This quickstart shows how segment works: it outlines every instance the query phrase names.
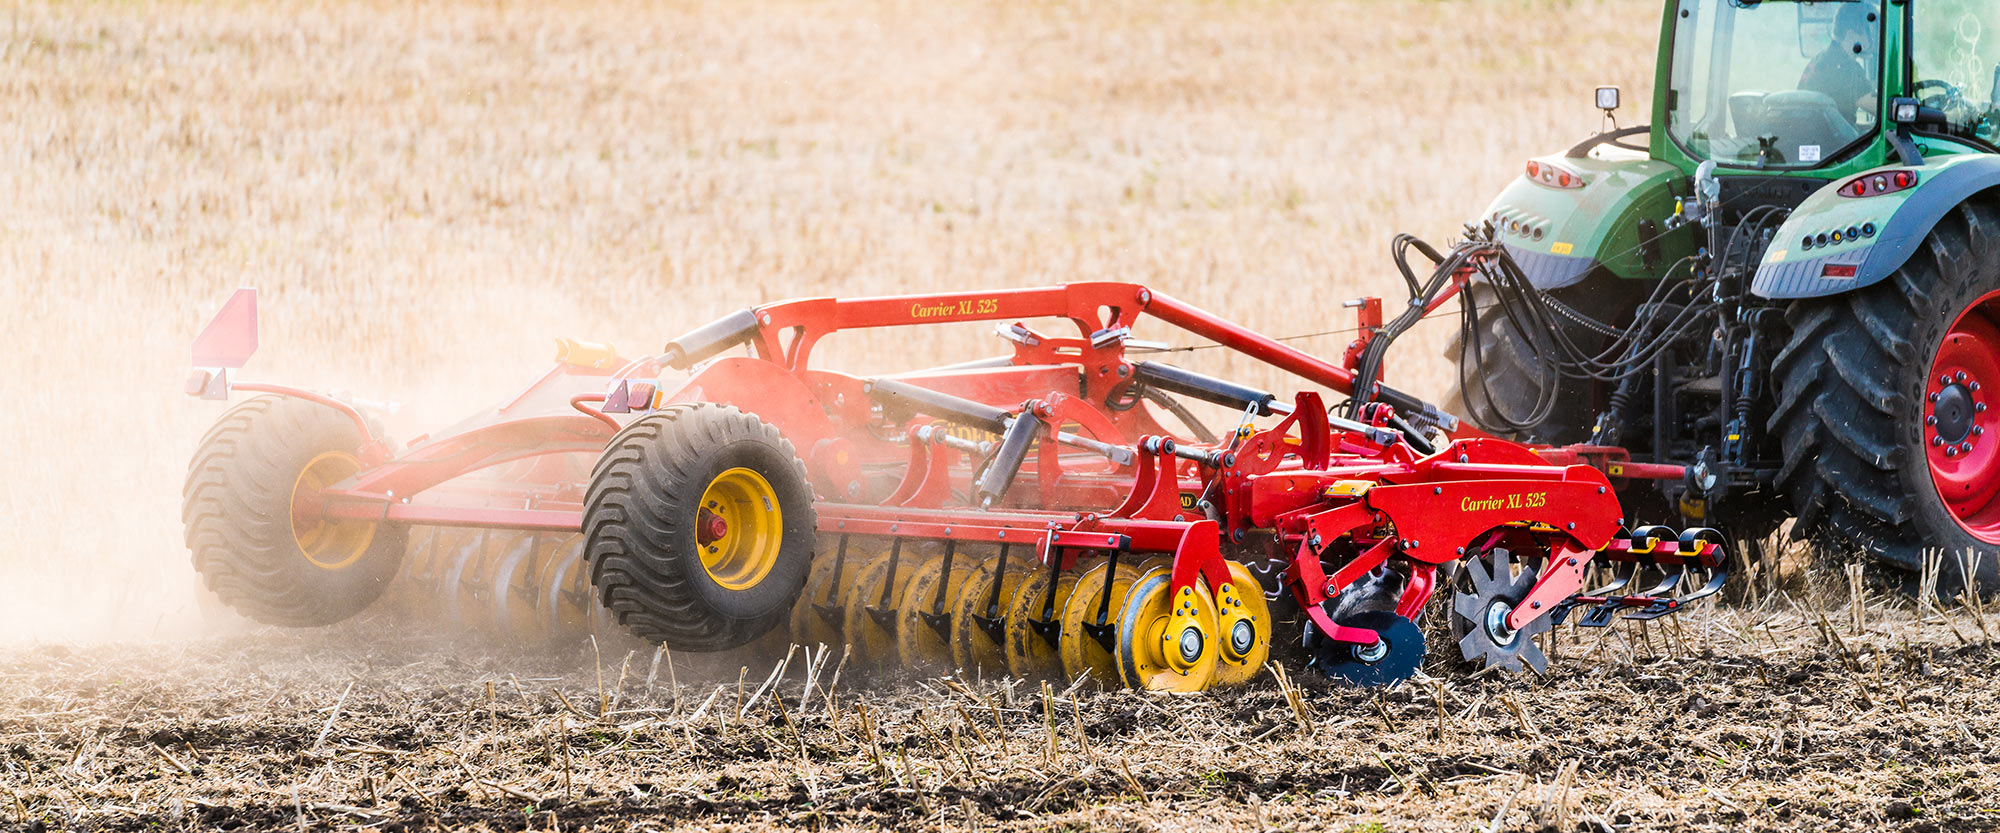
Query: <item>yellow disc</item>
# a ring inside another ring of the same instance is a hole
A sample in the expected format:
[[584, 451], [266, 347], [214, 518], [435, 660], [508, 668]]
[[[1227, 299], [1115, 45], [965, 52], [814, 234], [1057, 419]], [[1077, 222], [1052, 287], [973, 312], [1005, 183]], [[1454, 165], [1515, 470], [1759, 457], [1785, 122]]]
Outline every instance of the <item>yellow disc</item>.
[[753, 587], [767, 575], [776, 563], [783, 539], [783, 513], [775, 490], [761, 474], [747, 467], [735, 467], [718, 474], [706, 488], [696, 511], [696, 532], [703, 568], [717, 584], [729, 590], [743, 590]]
[[[958, 605], [960, 595], [974, 567], [972, 556], [954, 553], [948, 577], [942, 556], [927, 558], [912, 574], [898, 609], [896, 636], [899, 657], [907, 668], [923, 668], [948, 665], [953, 659], [949, 636], [951, 632], [950, 617]], [[934, 627], [931, 620], [942, 617], [940, 625]], [[940, 603], [940, 584], [943, 591]], [[936, 614], [928, 618], [923, 614]]]
[[[841, 591], [849, 583], [841, 579], [853, 577], [867, 558], [866, 553], [851, 544], [844, 558], [839, 558], [836, 550], [816, 553], [808, 580], [791, 612], [790, 629], [792, 640], [801, 646], [814, 647], [819, 645], [838, 646], [842, 644], [841, 621], [844, 616], [844, 602]], [[836, 574], [836, 561], [840, 561], [839, 573], [845, 573], [844, 577]]]
[[[1053, 610], [1045, 620], [1059, 627], [1060, 616], [1076, 583], [1077, 570], [1067, 571], [1053, 578], [1047, 564], [1034, 564], [1006, 602], [1007, 610], [1003, 627], [1003, 648], [1009, 673], [1025, 679], [1056, 678], [1064, 672], [1058, 649], [1034, 626], [1044, 620], [1044, 608], [1051, 602], [1050, 590], [1053, 583]], [[1082, 570], [1091, 565], [1080, 559], [1075, 569]]]
[[1247, 682], [1260, 671], [1270, 656], [1271, 616], [1262, 586], [1247, 566], [1229, 560], [1230, 581], [1222, 586], [1216, 596], [1218, 613], [1219, 659], [1214, 682], [1215, 687], [1235, 686]]
[[362, 466], [353, 454], [339, 451], [330, 451], [318, 455], [308, 462], [295, 480], [290, 495], [292, 534], [302, 556], [314, 565], [327, 570], [342, 570], [356, 563], [366, 552], [375, 535], [375, 522], [354, 519], [338, 520], [325, 518], [320, 513], [318, 495], [322, 490], [355, 474]]
[[952, 656], [956, 667], [967, 672], [977, 670], [995, 674], [1007, 673], [1006, 655], [1002, 643], [981, 626], [975, 616], [987, 616], [995, 585], [999, 585], [998, 604], [991, 612], [994, 618], [1003, 621], [1008, 606], [1022, 580], [1029, 575], [1029, 557], [1021, 553], [1009, 553], [1005, 574], [998, 572], [999, 561], [997, 557], [987, 559], [970, 573], [959, 594], [953, 616]]
[[[844, 598], [843, 634], [851, 651], [852, 660], [863, 665], [886, 664], [895, 660], [897, 648], [893, 625], [895, 612], [900, 604], [910, 576], [923, 557], [906, 552], [897, 557], [894, 575], [890, 575], [890, 553], [880, 553], [867, 560], [857, 573]], [[885, 605], [883, 595], [885, 586], [890, 590]]]
[[1117, 661], [1125, 684], [1133, 688], [1179, 692], [1199, 692], [1209, 687], [1215, 676], [1218, 658], [1216, 607], [1205, 585], [1199, 579], [1177, 593], [1171, 590], [1171, 571], [1160, 569], [1150, 571], [1132, 585], [1119, 619]]
[[1087, 625], [1101, 625], [1114, 632], [1124, 597], [1132, 582], [1143, 570], [1129, 558], [1118, 561], [1116, 575], [1111, 575], [1110, 562], [1101, 563], [1080, 574], [1060, 613], [1061, 630], [1058, 646], [1064, 676], [1070, 679], [1087, 676], [1103, 685], [1115, 687], [1122, 684], [1116, 664], [1114, 633], [1109, 648], [1085, 629]]

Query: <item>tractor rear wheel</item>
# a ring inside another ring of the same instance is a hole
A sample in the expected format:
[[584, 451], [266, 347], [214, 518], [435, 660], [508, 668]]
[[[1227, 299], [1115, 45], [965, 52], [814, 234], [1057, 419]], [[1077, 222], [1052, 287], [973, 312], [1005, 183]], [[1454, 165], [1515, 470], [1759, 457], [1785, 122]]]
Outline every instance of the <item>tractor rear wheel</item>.
[[633, 421], [612, 439], [594, 469], [584, 508], [585, 553], [598, 594], [618, 622], [637, 636], [672, 648], [693, 651], [718, 651], [748, 644], [785, 621], [809, 574], [815, 535], [815, 516], [806, 472], [793, 446], [774, 427], [733, 407], [703, 403], [678, 405]]
[[195, 567], [207, 585], [223, 602], [258, 622], [293, 627], [321, 626], [344, 620], [366, 608], [385, 592], [404, 555], [407, 529], [397, 525], [359, 520], [332, 520], [317, 516], [311, 499], [321, 490], [358, 472], [366, 435], [350, 418], [325, 405], [293, 397], [259, 396], [229, 409], [203, 437], [193, 458], [184, 488], [183, 518], [186, 539]]
[[[1453, 337], [1444, 353], [1457, 372], [1441, 406], [1448, 412], [1467, 418], [1482, 430], [1519, 441], [1564, 444], [1588, 441], [1603, 397], [1589, 382], [1562, 377], [1536, 359], [1538, 355], [1556, 355], [1557, 346], [1549, 333], [1521, 333], [1508, 318], [1491, 286], [1481, 283], [1469, 288], [1477, 308], [1478, 345], [1468, 339], [1463, 329]], [[1549, 291], [1548, 297], [1593, 320], [1615, 326], [1625, 319], [1637, 297], [1633, 287], [1651, 286], [1596, 273], [1575, 286]], [[1604, 337], [1578, 322], [1569, 320], [1564, 328], [1570, 341], [1585, 345], [1595, 344]], [[1546, 397], [1553, 397], [1552, 407], [1539, 419], [1532, 419], [1536, 405]]]
[[1943, 550], [1938, 589], [1948, 594], [1964, 585], [1955, 557], [1970, 550], [1985, 554], [1975, 580], [1991, 593], [2000, 583], [2000, 407], [2000, 353], [2000, 208], [1985, 202], [1967, 202], [1943, 217], [1903, 267], [1875, 284], [1837, 296], [1796, 301], [1786, 312], [1790, 338], [1773, 363], [1779, 403], [1768, 423], [1784, 454], [1778, 480], [1798, 515], [1793, 534], [1835, 551], [1860, 551], [1907, 570], [1920, 570], [1925, 550]]

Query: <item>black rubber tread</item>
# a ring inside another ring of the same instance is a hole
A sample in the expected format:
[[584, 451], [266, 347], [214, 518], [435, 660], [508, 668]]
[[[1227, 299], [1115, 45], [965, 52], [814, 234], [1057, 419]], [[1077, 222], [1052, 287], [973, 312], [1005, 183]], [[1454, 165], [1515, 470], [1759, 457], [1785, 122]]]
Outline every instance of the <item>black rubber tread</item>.
[[183, 518], [186, 540], [194, 565], [207, 587], [229, 606], [258, 622], [291, 627], [323, 626], [347, 619], [369, 606], [386, 591], [405, 553], [407, 528], [381, 523], [362, 558], [342, 570], [328, 570], [312, 564], [298, 548], [291, 527], [291, 490], [310, 459], [329, 451], [360, 452], [365, 440], [361, 430], [337, 410], [307, 400], [280, 396], [259, 396], [230, 408], [198, 443], [184, 486]]
[[[584, 511], [585, 555], [598, 596], [622, 626], [642, 638], [680, 651], [719, 651], [747, 644], [784, 623], [809, 574], [815, 539], [813, 496], [804, 466], [791, 443], [760, 419], [730, 406], [702, 403], [674, 405], [631, 422], [610, 442], [594, 468]], [[778, 496], [784, 525], [777, 563], [761, 582], [740, 591], [715, 584], [702, 566], [694, 528], [696, 505], [714, 476], [734, 466], [748, 466], [766, 478]]]
[[[1447, 412], [1466, 418], [1483, 430], [1515, 441], [1564, 444], [1588, 441], [1595, 422], [1596, 408], [1604, 397], [1581, 380], [1557, 378], [1535, 360], [1535, 348], [1552, 353], [1556, 349], [1551, 341], [1532, 347], [1507, 319], [1490, 286], [1476, 282], [1471, 288], [1477, 303], [1482, 351], [1475, 358], [1461, 331], [1455, 332], [1444, 352], [1453, 367], [1451, 383], [1441, 405]], [[1549, 293], [1576, 310], [1599, 321], [1617, 324], [1626, 318], [1639, 296], [1638, 289], [1650, 288], [1652, 283], [1619, 279], [1606, 275], [1593, 275], [1576, 285]], [[1558, 385], [1557, 402], [1547, 417], [1526, 430], [1507, 430], [1494, 409], [1517, 419], [1530, 414], [1541, 392], [1551, 384]], [[1578, 344], [1593, 344], [1601, 337], [1572, 322], [1567, 335]], [[1466, 364], [1462, 377], [1455, 368]]]
[[1796, 301], [1785, 312], [1791, 333], [1772, 364], [1779, 400], [1767, 427], [1779, 440], [1784, 462], [1777, 478], [1797, 517], [1792, 534], [1842, 556], [1858, 549], [1901, 569], [1918, 570], [1926, 547], [1948, 553], [1939, 588], [1948, 592], [1961, 584], [1950, 556], [1970, 548], [1987, 553], [1981, 575], [1986, 590], [2000, 589], [2000, 561], [1991, 545], [1977, 541], [1954, 521], [1931, 482], [1921, 431], [1926, 378], [1940, 341], [1959, 312], [1981, 295], [2000, 286], [2000, 209], [1988, 201], [1964, 203], [1945, 216], [1904, 266], [1880, 282], [1839, 296]]

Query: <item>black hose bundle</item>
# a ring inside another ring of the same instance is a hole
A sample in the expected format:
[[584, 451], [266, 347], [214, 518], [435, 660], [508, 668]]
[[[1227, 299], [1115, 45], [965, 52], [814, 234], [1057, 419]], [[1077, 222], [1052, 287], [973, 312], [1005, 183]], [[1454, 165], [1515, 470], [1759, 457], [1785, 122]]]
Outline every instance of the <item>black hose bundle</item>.
[[[1614, 384], [1650, 370], [1654, 358], [1706, 325], [1719, 304], [1687, 291], [1696, 280], [1692, 274], [1675, 281], [1671, 275], [1692, 259], [1685, 258], [1670, 266], [1630, 325], [1620, 327], [1591, 318], [1535, 287], [1502, 245], [1476, 230], [1444, 254], [1418, 238], [1401, 233], [1392, 240], [1392, 255], [1411, 295], [1406, 309], [1383, 327], [1362, 354], [1347, 412], [1352, 419], [1372, 397], [1384, 356], [1396, 338], [1420, 321], [1440, 294], [1453, 285], [1454, 276], [1469, 269], [1488, 288], [1516, 338], [1527, 347], [1551, 384], [1542, 387], [1529, 414], [1503, 413], [1485, 378], [1468, 378], [1466, 365], [1480, 366], [1485, 345], [1478, 300], [1471, 291], [1459, 292], [1462, 343], [1473, 359], [1459, 364], [1461, 390], [1479, 389], [1491, 407], [1488, 428], [1520, 431], [1545, 421], [1558, 403], [1558, 379], [1574, 379]], [[1593, 348], [1580, 343], [1571, 335], [1572, 324], [1603, 338], [1605, 346]], [[1432, 262], [1429, 276], [1420, 281], [1408, 258], [1413, 249]]]

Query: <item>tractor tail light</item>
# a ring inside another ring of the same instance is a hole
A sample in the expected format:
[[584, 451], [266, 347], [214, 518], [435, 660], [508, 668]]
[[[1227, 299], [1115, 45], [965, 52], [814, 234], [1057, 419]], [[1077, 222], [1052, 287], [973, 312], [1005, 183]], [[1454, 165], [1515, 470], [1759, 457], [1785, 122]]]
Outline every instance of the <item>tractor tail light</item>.
[[1841, 186], [1836, 193], [1845, 197], [1864, 197], [1875, 196], [1904, 190], [1916, 184], [1918, 177], [1914, 171], [1906, 170], [1870, 173], [1856, 177]]
[[1566, 189], [1582, 188], [1585, 184], [1581, 175], [1554, 164], [1540, 161], [1529, 161], [1526, 165], [1526, 175], [1529, 180], [1545, 186]]

